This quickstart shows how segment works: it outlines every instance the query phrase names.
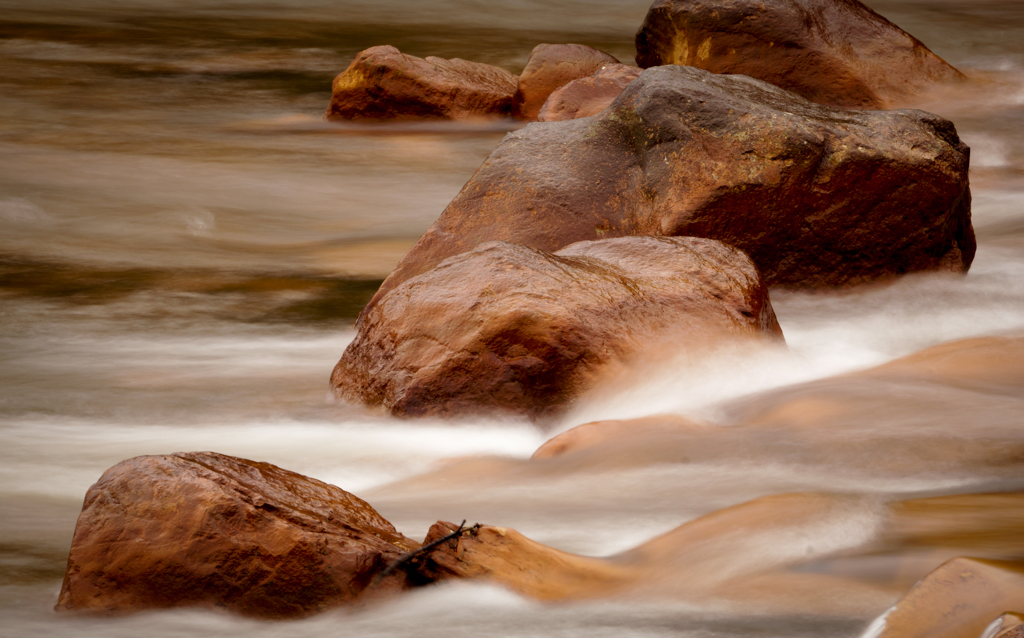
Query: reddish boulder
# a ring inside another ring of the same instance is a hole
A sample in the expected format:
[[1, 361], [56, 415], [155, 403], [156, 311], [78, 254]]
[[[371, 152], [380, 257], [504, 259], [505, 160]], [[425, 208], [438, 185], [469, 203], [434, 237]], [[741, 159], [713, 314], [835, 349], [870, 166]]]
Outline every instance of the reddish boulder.
[[551, 93], [537, 117], [537, 121], [560, 121], [595, 115], [606, 109], [632, 81], [639, 77], [642, 69], [619, 64], [605, 66], [589, 77], [574, 80]]
[[591, 118], [535, 124], [508, 135], [383, 284], [369, 307], [400, 283], [486, 241], [501, 240], [552, 252], [576, 241], [632, 235], [706, 236], [738, 247], [752, 258], [768, 284], [807, 288], [851, 285], [921, 270], [967, 271], [977, 248], [970, 220], [969, 148], [961, 142], [951, 121], [920, 111], [846, 111], [818, 105], [769, 84], [741, 76], [716, 75], [692, 67], [664, 66], [645, 70], [603, 113]]
[[962, 79], [963, 75], [906, 32], [856, 0], [657, 0], [651, 7], [636, 36], [637, 64], [644, 68], [669, 64], [693, 66], [717, 73], [747, 75], [779, 86], [815, 102], [846, 108], [885, 109], [904, 104], [931, 84]]
[[325, 115], [326, 119], [353, 119], [376, 120], [401, 119], [439, 119], [458, 120], [476, 117], [508, 117], [517, 84], [517, 77], [498, 67], [455, 58], [450, 60], [434, 57], [423, 59], [403, 54], [393, 46], [379, 46], [362, 51], [344, 72], [335, 78], [332, 87], [332, 99]]
[[[113, 612], [192, 605], [220, 607], [248, 615], [272, 618], [296, 617], [346, 603], [358, 598], [388, 564], [419, 545], [400, 534], [367, 503], [341, 489], [265, 463], [244, 460], [210, 452], [135, 457], [110, 468], [88, 492], [75, 530], [67, 570], [56, 609]], [[406, 573], [397, 571], [374, 584], [373, 593], [393, 592], [407, 586]]]
[[415, 416], [507, 412], [538, 419], [564, 409], [611, 364], [625, 362], [650, 350], [704, 347], [722, 336], [782, 336], [766, 291], [750, 259], [732, 247], [707, 239], [638, 237], [573, 244], [554, 254], [501, 242], [489, 243], [446, 261], [430, 271], [403, 283], [360, 317], [357, 334], [332, 373], [331, 383], [337, 397], [383, 407], [395, 415]]
[[588, 46], [577, 44], [540, 44], [534, 48], [526, 66], [519, 77], [513, 100], [512, 113], [517, 118], [529, 120], [536, 119], [541, 108], [552, 92], [574, 80], [587, 77], [607, 65], [618, 64], [619, 60], [608, 54]]

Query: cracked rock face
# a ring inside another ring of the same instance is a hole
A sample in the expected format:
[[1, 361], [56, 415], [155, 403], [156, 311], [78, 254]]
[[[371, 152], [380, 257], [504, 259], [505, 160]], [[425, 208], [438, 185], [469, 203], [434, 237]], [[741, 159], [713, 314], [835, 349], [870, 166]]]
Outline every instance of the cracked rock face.
[[[218, 607], [248, 615], [270, 618], [296, 617], [348, 603], [362, 596], [374, 577], [394, 560], [419, 544], [401, 535], [367, 503], [337, 487], [271, 465], [208, 452], [130, 458], [109, 469], [88, 492], [75, 530], [67, 571], [56, 609], [111, 613], [184, 606]], [[397, 571], [373, 585], [372, 595], [394, 592], [407, 586], [405, 573]]]
[[814, 289], [857, 284], [916, 271], [967, 271], [977, 248], [970, 220], [969, 152], [950, 121], [922, 111], [853, 111], [821, 106], [767, 83], [742, 76], [718, 75], [690, 67], [666, 66], [647, 69], [603, 113], [590, 118], [534, 124], [508, 135], [386, 280], [369, 307], [402, 282], [486, 241], [504, 241], [553, 252], [573, 242], [631, 235], [708, 237], [739, 247], [752, 258], [768, 284]]
[[932, 84], [961, 80], [963, 75], [928, 49], [923, 43], [856, 0], [660, 0], [654, 2], [636, 36], [637, 64], [643, 68], [669, 64], [688, 65], [717, 73], [746, 75], [775, 84], [818, 103], [847, 108], [884, 109], [903, 105]]
[[573, 244], [554, 254], [501, 242], [490, 243], [453, 258], [397, 287], [360, 318], [357, 335], [332, 373], [331, 384], [338, 397], [381, 407], [399, 416], [449, 416], [471, 414], [518, 414], [539, 420], [562, 411], [610, 366], [655, 351], [697, 350], [724, 338], [782, 337], [764, 285], [751, 261], [741, 252], [719, 242], [695, 238], [635, 237]]

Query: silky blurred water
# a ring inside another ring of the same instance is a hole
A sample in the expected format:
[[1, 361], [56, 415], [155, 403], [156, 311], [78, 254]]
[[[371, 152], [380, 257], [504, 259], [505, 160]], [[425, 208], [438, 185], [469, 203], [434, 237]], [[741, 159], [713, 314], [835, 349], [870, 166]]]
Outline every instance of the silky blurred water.
[[[489, 586], [462, 585], [426, 590], [377, 608], [271, 625], [209, 612], [165, 612], [118, 619], [89, 619], [52, 613], [82, 496], [104, 470], [129, 456], [207, 449], [272, 463], [331, 482], [367, 498], [409, 536], [422, 536], [433, 520], [469, 518], [509, 526], [561, 549], [591, 554], [619, 552], [709, 511], [774, 492], [818, 490], [891, 496], [1009, 486], [989, 473], [876, 475], [797, 465], [783, 457], [737, 462], [730, 458], [541, 475], [514, 468], [552, 434], [585, 421], [671, 412], [711, 421], [722, 420], [731, 402], [752, 393], [865, 368], [953, 339], [1024, 330], [1024, 3], [1007, 0], [880, 0], [869, 3], [970, 76], [972, 84], [921, 105], [952, 119], [972, 151], [972, 183], [979, 256], [967, 277], [915, 275], [886, 286], [825, 294], [771, 293], [789, 348], [721, 352], [713, 360], [679, 358], [583, 401], [548, 433], [517, 421], [398, 422], [328, 400], [327, 377], [350, 339], [353, 318], [381, 281], [513, 125], [337, 126], [322, 122], [332, 79], [364, 47], [390, 43], [411, 54], [462, 57], [520, 71], [535, 44], [580, 41], [631, 62], [634, 32], [648, 9], [646, 0], [482, 3], [471, 0], [317, 0], [233, 2], [209, 0], [0, 0], [0, 615], [0, 636], [460, 635], [559, 636], [854, 636], [871, 618], [818, 611], [802, 615], [725, 611], [673, 602], [541, 605]], [[448, 486], [410, 478], [472, 455], [493, 455], [498, 478]], [[981, 394], [955, 399], [967, 406], [987, 399]]]

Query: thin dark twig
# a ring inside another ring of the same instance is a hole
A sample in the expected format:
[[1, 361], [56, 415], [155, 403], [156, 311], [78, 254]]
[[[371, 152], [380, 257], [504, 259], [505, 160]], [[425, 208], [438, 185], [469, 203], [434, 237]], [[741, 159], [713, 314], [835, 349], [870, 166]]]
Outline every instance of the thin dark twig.
[[375, 584], [395, 571], [399, 566], [417, 556], [431, 550], [441, 544], [460, 535], [464, 528], [466, 521], [464, 519], [455, 531], [443, 537], [403, 555], [388, 565], [386, 569], [379, 573], [372, 583]]

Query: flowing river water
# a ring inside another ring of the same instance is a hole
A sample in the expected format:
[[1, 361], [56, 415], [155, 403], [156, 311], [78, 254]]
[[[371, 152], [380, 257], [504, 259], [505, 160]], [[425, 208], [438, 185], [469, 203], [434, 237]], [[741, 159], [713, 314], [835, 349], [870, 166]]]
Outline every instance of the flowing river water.
[[[1016, 0], [874, 0], [867, 2], [973, 78], [967, 86], [930, 98], [921, 106], [952, 119], [970, 148], [978, 256], [968, 276], [914, 275], [889, 285], [825, 294], [771, 292], [789, 348], [739, 352], [642, 371], [583, 401], [552, 431], [513, 421], [396, 421], [328, 400], [327, 379], [352, 334], [352, 319], [397, 261], [442, 210], [512, 125], [337, 126], [322, 122], [332, 78], [364, 47], [391, 43], [409, 54], [476, 59], [519, 73], [535, 43], [579, 41], [632, 62], [634, 33], [649, 6], [646, 0], [481, 3], [475, 0], [252, 0], [0, 0], [0, 636], [472, 636], [854, 636], [944, 556], [925, 554], [903, 562], [897, 588], [877, 587], [853, 604], [806, 600], [799, 604], [764, 604], [742, 594], [715, 605], [682, 595], [543, 605], [492, 586], [467, 584], [432, 587], [378, 607], [326, 613], [303, 621], [263, 623], [210, 611], [155, 612], [120, 618], [89, 618], [52, 612], [83, 494], [105, 469], [130, 456], [205, 449], [268, 462], [336, 484], [366, 499], [408, 536], [419, 539], [436, 519], [502, 524], [558, 549], [598, 556], [626, 550], [697, 517], [765, 494], [806, 491], [842, 494], [869, 504], [802, 530], [825, 556], [871, 533], [870, 503], [886, 499], [1023, 489], [1021, 455], [996, 468], [967, 462], [953, 467], [908, 453], [906, 467], [879, 460], [916, 446], [935, 405], [956, 420], [962, 443], [1002, 425], [1024, 424], [1024, 397], [991, 380], [970, 387], [873, 385], [864, 408], [836, 427], [820, 464], [794, 460], [791, 449], [731, 447], [736, 454], [697, 449], [603, 465], [601, 459], [538, 470], [525, 460], [551, 436], [581, 422], [671, 412], [726, 427], [762, 392], [815, 380], [825, 392], [855, 392], [857, 377], [828, 377], [871, 367], [953, 339], [1024, 332], [1024, 4]], [[787, 549], [779, 538], [721, 547], [714, 569], [728, 571]], [[878, 558], [858, 564], [858, 573], [892, 573]], [[886, 434], [874, 443], [852, 434], [868, 426]], [[1024, 542], [991, 555], [1022, 559]]]

